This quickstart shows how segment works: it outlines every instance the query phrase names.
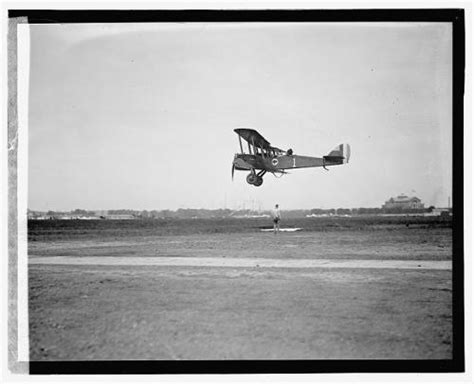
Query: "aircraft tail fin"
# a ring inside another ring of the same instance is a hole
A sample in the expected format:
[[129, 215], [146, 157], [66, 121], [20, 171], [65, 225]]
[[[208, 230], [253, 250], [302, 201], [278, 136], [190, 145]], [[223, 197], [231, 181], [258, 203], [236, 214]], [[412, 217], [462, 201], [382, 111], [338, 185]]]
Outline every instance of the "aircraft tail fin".
[[324, 159], [331, 162], [335, 162], [340, 164], [344, 164], [349, 162], [350, 156], [350, 145], [348, 144], [340, 144], [329, 153], [328, 155], [324, 156]]

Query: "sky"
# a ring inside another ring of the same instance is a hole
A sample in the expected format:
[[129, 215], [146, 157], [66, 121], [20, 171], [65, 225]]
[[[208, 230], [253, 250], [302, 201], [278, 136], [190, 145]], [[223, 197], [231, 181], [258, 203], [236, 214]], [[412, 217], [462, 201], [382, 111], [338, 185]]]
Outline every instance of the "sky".
[[[447, 207], [452, 188], [452, 32], [450, 23], [221, 23], [71, 24], [30, 25], [28, 208], [36, 210], [168, 209], [191, 208], [269, 209], [277, 203], [285, 209], [380, 207], [387, 200], [402, 193], [421, 198], [425, 206]], [[268, 173], [261, 188], [245, 183], [246, 172], [237, 172], [231, 181], [232, 156], [239, 151], [238, 137], [232, 130], [238, 127], [256, 128], [274, 147], [292, 148], [295, 154], [321, 157], [343, 142], [352, 145], [349, 164], [329, 169], [315, 168], [295, 170], [279, 179]]]

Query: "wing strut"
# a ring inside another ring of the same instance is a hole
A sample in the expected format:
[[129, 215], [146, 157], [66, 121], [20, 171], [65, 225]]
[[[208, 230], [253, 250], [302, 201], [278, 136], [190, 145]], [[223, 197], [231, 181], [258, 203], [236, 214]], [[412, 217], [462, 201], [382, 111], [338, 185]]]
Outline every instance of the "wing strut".
[[237, 136], [239, 137], [239, 142], [242, 155], [244, 153], [243, 149], [241, 136]]

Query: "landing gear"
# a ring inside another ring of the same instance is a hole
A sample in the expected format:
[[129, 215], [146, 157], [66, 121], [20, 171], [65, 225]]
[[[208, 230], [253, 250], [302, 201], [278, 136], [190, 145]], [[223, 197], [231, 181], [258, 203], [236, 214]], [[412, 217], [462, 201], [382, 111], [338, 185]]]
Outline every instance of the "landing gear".
[[253, 185], [253, 183], [254, 185], [257, 179], [257, 175], [253, 172], [249, 174], [246, 179], [248, 183]]
[[249, 175], [248, 175], [246, 179], [248, 183], [257, 187], [262, 185], [263, 183], [263, 176], [266, 172], [265, 170], [261, 171], [260, 171], [257, 175], [253, 169]]

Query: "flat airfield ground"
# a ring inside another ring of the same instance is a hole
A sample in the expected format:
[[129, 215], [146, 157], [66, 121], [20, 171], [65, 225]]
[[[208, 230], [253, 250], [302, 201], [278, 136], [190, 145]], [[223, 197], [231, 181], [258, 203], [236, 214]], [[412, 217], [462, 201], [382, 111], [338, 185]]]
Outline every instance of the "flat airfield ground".
[[[164, 234], [141, 231], [142, 235], [127, 235], [117, 230], [95, 237], [87, 228], [79, 230], [68, 223], [68, 228], [29, 228], [29, 311], [31, 360], [214, 359], [450, 359], [452, 355], [452, 230], [444, 225], [393, 225], [323, 230], [305, 230], [303, 221], [294, 224], [303, 231], [274, 234], [260, 231], [258, 225], [248, 232]], [[252, 221], [240, 220], [239, 227]]]

